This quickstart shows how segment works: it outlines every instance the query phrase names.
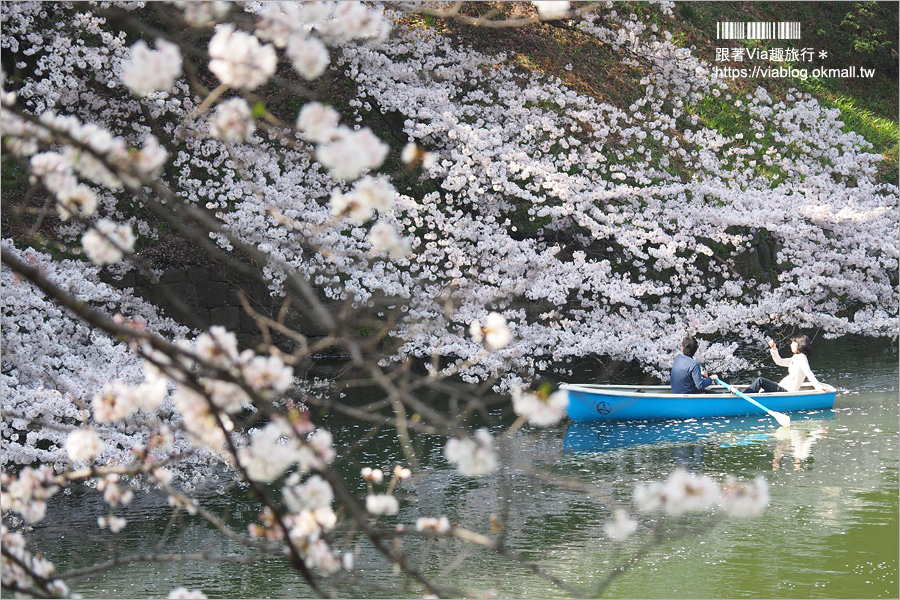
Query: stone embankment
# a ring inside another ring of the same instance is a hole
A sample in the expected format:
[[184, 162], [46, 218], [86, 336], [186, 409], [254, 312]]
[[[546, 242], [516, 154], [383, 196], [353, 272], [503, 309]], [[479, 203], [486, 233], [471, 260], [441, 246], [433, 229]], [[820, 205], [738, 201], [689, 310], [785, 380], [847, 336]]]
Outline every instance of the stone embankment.
[[[269, 318], [278, 319], [285, 305], [284, 298], [272, 296], [265, 285], [248, 275], [226, 267], [214, 266], [165, 269], [155, 284], [145, 275], [133, 270], [120, 279], [102, 277], [106, 282], [120, 289], [131, 288], [134, 294], [155, 305], [167, 316], [190, 327], [204, 330], [214, 325], [220, 325], [237, 334], [243, 347], [251, 347], [263, 341], [262, 331], [244, 304], [255, 312]], [[289, 306], [284, 311], [284, 324], [307, 337], [311, 344], [328, 333], [319, 323], [310, 317], [305, 307]]]

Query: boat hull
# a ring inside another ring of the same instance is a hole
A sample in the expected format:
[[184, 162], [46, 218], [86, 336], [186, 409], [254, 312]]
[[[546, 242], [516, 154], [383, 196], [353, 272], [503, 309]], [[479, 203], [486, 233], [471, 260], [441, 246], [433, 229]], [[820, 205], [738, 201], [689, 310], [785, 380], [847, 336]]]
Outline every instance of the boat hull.
[[[653, 420], [722, 417], [761, 414], [765, 412], [746, 400], [728, 392], [720, 386], [710, 386], [711, 393], [691, 394], [673, 394], [668, 386], [618, 386], [563, 384], [560, 388], [567, 390], [569, 397], [568, 416], [575, 421]], [[805, 387], [797, 392], [747, 394], [772, 411], [785, 412], [815, 409], [829, 409], [833, 407], [835, 396], [835, 389], [823, 392], [810, 387]]]

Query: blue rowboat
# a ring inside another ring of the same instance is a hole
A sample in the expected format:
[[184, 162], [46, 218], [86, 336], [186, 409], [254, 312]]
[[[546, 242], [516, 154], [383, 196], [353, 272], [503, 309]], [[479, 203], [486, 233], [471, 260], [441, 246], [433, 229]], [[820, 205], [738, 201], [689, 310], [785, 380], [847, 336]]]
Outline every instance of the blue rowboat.
[[[570, 418], [575, 421], [694, 419], [759, 414], [766, 412], [746, 400], [728, 392], [724, 387], [715, 385], [708, 388], [712, 393], [690, 394], [674, 394], [668, 385], [630, 386], [587, 384], [562, 384], [559, 388], [567, 390], [569, 398], [567, 411]], [[809, 385], [804, 385], [798, 392], [747, 394], [752, 398], [763, 404], [772, 411], [786, 412], [815, 409], [831, 409], [834, 404], [836, 390], [829, 386], [829, 391], [820, 391]]]

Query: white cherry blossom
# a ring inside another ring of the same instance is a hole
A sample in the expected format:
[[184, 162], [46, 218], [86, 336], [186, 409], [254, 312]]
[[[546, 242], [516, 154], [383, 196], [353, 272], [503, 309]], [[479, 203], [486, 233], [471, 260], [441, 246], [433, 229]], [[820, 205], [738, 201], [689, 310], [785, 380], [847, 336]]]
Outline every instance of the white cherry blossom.
[[726, 510], [729, 515], [740, 517], [753, 517], [761, 515], [768, 506], [770, 498], [768, 481], [763, 477], [757, 477], [749, 484], [739, 482], [736, 478], [729, 476], [723, 484], [721, 497], [719, 501], [721, 506]]
[[334, 109], [319, 102], [307, 102], [298, 113], [297, 128], [304, 132], [311, 141], [318, 143], [328, 142], [333, 138], [340, 120], [340, 114]]
[[299, 513], [304, 510], [314, 511], [321, 508], [330, 508], [334, 499], [334, 493], [330, 485], [320, 475], [312, 475], [302, 484], [294, 483], [283, 487], [283, 498], [286, 505], [292, 513]]
[[665, 481], [639, 485], [635, 487], [634, 497], [637, 508], [642, 512], [651, 512], [660, 511], [668, 515], [679, 515], [687, 513], [704, 511], [714, 506], [721, 496], [721, 486], [708, 476], [690, 473], [679, 467], [672, 472]]
[[565, 17], [568, 13], [570, 6], [570, 2], [564, 1], [551, 0], [549, 1], [533, 1], [532, 3], [536, 8], [541, 19], [557, 19]]
[[44, 465], [36, 469], [30, 466], [26, 466], [14, 477], [4, 471], [2, 475], [2, 483], [6, 488], [6, 492], [2, 494], [2, 509], [6, 511], [11, 510], [16, 512], [24, 518], [28, 523], [36, 523], [42, 520], [46, 513], [47, 505], [46, 500], [53, 496], [60, 488], [53, 483], [53, 469]]
[[142, 40], [137, 41], [131, 48], [132, 58], [122, 66], [122, 81], [136, 96], [143, 97], [153, 92], [170, 90], [176, 79], [182, 74], [182, 59], [180, 51], [177, 45], [159, 38], [156, 42], [156, 50], [150, 50], [146, 43]]
[[566, 409], [568, 405], [568, 393], [563, 390], [553, 392], [544, 399], [541, 395], [523, 391], [517, 387], [513, 389], [512, 396], [513, 407], [516, 414], [527, 418], [529, 423], [544, 427], [558, 423], [566, 414]]
[[[167, 596], [167, 600], [206, 600], [208, 597], [200, 590], [193, 590], [183, 587], [178, 587], [169, 592]], [[211, 3], [213, 2], [197, 2], [192, 1], [184, 3], [189, 5]], [[198, 19], [200, 17], [191, 17], [194, 19]], [[217, 4], [220, 2], [214, 2]]]
[[73, 187], [63, 189], [58, 192], [57, 197], [57, 209], [60, 219], [64, 221], [75, 215], [82, 217], [90, 217], [96, 211], [97, 203], [97, 196], [95, 192], [87, 186], [82, 184], [78, 184]]
[[383, 472], [381, 469], [368, 467], [363, 467], [361, 470], [361, 475], [364, 481], [377, 484], [381, 483], [383, 480]]
[[255, 356], [241, 366], [243, 376], [249, 385], [264, 397], [271, 398], [285, 392], [293, 382], [293, 368], [285, 365], [282, 359], [276, 356]]
[[138, 399], [132, 387], [120, 382], [113, 382], [108, 384], [97, 394], [92, 398], [92, 406], [94, 417], [98, 422], [103, 423], [122, 420], [132, 415], [138, 409]]
[[254, 90], [264, 84], [275, 72], [277, 64], [277, 56], [274, 48], [268, 44], [261, 44], [254, 35], [236, 29], [233, 24], [219, 25], [209, 45], [210, 62], [208, 67], [219, 79], [222, 83], [236, 89]]
[[96, 432], [91, 428], [79, 428], [69, 433], [65, 443], [65, 447], [70, 459], [76, 462], [81, 461], [87, 461], [101, 454], [104, 448], [104, 443]]
[[496, 350], [504, 348], [509, 345], [512, 338], [511, 332], [503, 316], [495, 312], [491, 312], [487, 316], [483, 325], [477, 319], [470, 324], [469, 332], [475, 342], [480, 344], [483, 340], [486, 347], [490, 350]]
[[395, 515], [399, 510], [399, 502], [393, 495], [383, 494], [370, 494], [365, 498], [366, 510], [373, 515]]
[[325, 540], [317, 539], [308, 546], [307, 550], [306, 561], [309, 566], [320, 569], [328, 574], [334, 574], [341, 570], [344, 564], [342, 560], [330, 547]]
[[97, 521], [99, 527], [102, 529], [108, 528], [113, 533], [118, 533], [124, 529], [127, 524], [127, 520], [125, 518], [113, 516], [107, 517], [99, 517]]
[[[26, 539], [21, 533], [10, 531], [5, 523], [0, 530], [0, 538], [5, 552], [12, 557], [2, 561], [2, 576], [5, 583], [11, 586], [15, 585], [27, 590], [34, 582], [32, 574], [47, 579], [49, 588], [54, 595], [69, 596], [69, 589], [62, 580], [56, 580], [52, 579], [55, 569], [54, 564], [37, 554], [33, 554], [27, 550]], [[27, 565], [27, 571], [19, 565]]]
[[232, 98], [218, 105], [210, 124], [210, 133], [214, 138], [225, 141], [243, 142], [249, 140], [255, 131], [256, 126], [251, 109], [244, 98]]
[[627, 510], [621, 509], [616, 509], [613, 520], [607, 522], [604, 526], [604, 531], [611, 540], [618, 541], [623, 541], [630, 537], [636, 530], [638, 526], [638, 522], [631, 517]]
[[316, 157], [326, 168], [330, 169], [333, 176], [338, 179], [345, 180], [352, 180], [358, 178], [366, 169], [375, 169], [381, 166], [389, 149], [387, 145], [377, 138], [368, 127], [356, 131], [343, 126], [338, 126], [331, 141], [318, 147], [316, 151]]
[[216, 325], [211, 327], [209, 332], [201, 334], [196, 341], [196, 352], [200, 358], [218, 367], [227, 368], [233, 365], [239, 358], [237, 339], [234, 333], [229, 332], [224, 326]]
[[319, 39], [296, 33], [290, 38], [287, 48], [286, 53], [297, 73], [307, 80], [314, 80], [321, 76], [329, 65], [330, 59], [326, 46]]
[[231, 7], [231, 2], [224, 0], [177, 0], [173, 3], [184, 11], [184, 20], [191, 25], [197, 27], [203, 27], [215, 22], [227, 15]]
[[130, 227], [126, 225], [119, 225], [108, 219], [101, 219], [82, 237], [82, 247], [89, 258], [97, 265], [111, 264], [121, 261], [125, 253], [131, 253], [136, 239]]
[[378, 221], [372, 228], [369, 235], [369, 238], [375, 251], [379, 253], [386, 253], [393, 258], [401, 258], [411, 253], [411, 244], [409, 240], [400, 237], [394, 227], [388, 223], [383, 221]]
[[416, 520], [416, 531], [430, 531], [442, 534], [447, 533], [451, 530], [451, 526], [449, 520], [445, 515], [437, 518], [425, 517], [421, 517]]
[[455, 464], [460, 473], [467, 476], [475, 477], [489, 474], [496, 469], [498, 459], [491, 434], [485, 429], [480, 429], [470, 438], [450, 438], [445, 446], [444, 455], [451, 464]]

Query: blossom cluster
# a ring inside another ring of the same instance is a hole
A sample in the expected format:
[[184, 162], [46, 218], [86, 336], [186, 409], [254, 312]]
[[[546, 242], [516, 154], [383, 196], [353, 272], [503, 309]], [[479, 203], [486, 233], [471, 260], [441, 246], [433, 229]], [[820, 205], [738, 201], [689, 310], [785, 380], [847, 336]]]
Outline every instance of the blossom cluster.
[[[333, 510], [334, 492], [330, 485], [319, 475], [311, 475], [305, 482], [301, 482], [300, 474], [295, 472], [286, 478], [282, 490], [282, 499], [289, 512], [282, 517], [281, 525], [276, 522], [271, 511], [267, 508], [260, 516], [259, 523], [250, 523], [249, 530], [251, 537], [264, 537], [274, 540], [287, 540], [302, 553], [305, 563], [311, 568], [317, 568], [328, 574], [332, 575], [343, 569], [349, 571], [352, 567], [352, 554], [340, 554], [333, 549], [326, 539], [326, 534], [334, 529], [337, 522], [337, 516]], [[288, 545], [284, 549], [288, 553]]]
[[532, 3], [536, 8], [541, 19], [557, 19], [565, 17], [568, 13], [570, 7], [570, 3], [566, 1], [533, 1]]
[[[275, 74], [278, 60], [277, 49], [282, 49], [297, 73], [306, 80], [315, 80], [323, 74], [330, 63], [328, 46], [357, 41], [376, 43], [385, 39], [390, 31], [390, 24], [376, 11], [358, 2], [270, 2], [247, 6], [259, 16], [253, 33], [237, 29], [233, 23], [218, 24], [209, 45], [210, 69], [222, 83], [234, 89], [253, 90], [263, 85]], [[202, 19], [204, 24], [224, 15], [211, 13]], [[196, 17], [185, 14], [190, 21]]]
[[769, 503], [768, 483], [763, 477], [757, 477], [750, 485], [743, 485], [731, 478], [723, 485], [718, 484], [715, 480], [708, 476], [693, 474], [681, 469], [675, 469], [665, 481], [636, 486], [634, 495], [635, 505], [640, 512], [651, 513], [659, 511], [665, 514], [676, 516], [688, 513], [709, 510], [718, 504], [730, 514], [741, 517], [759, 516], [765, 509]]
[[301, 473], [316, 470], [321, 470], [332, 461], [335, 455], [331, 435], [327, 430], [318, 430], [308, 436], [301, 436], [284, 418], [275, 418], [264, 427], [251, 433], [248, 445], [239, 449], [237, 457], [240, 464], [254, 481], [271, 482], [281, 477], [289, 467], [296, 465]]
[[[129, 142], [124, 137], [114, 137], [108, 130], [93, 123], [84, 123], [74, 116], [60, 117], [51, 112], [41, 114], [41, 124], [37, 125], [12, 112], [12, 107], [4, 105], [0, 109], [0, 118], [9, 135], [9, 147], [18, 155], [29, 160], [33, 180], [40, 181], [55, 200], [57, 212], [63, 222], [74, 216], [84, 219], [93, 217], [101, 201], [100, 194], [92, 186], [100, 186], [115, 191], [127, 185], [133, 188], [139, 186], [141, 181], [158, 175], [167, 159], [167, 154], [154, 135], [145, 136], [141, 150], [129, 148]], [[136, 240], [130, 225], [118, 223], [107, 218], [96, 220], [82, 237], [82, 246], [87, 255], [98, 265], [116, 263], [132, 251]], [[57, 144], [63, 142], [60, 150], [41, 151], [42, 147]], [[76, 231], [82, 231], [83, 227], [76, 226]]]
[[[460, 344], [457, 323], [469, 321], [480, 304], [500, 301], [506, 321], [516, 321], [513, 364], [538, 367], [592, 352], [637, 361], [663, 379], [684, 330], [710, 334], [727, 331], [755, 340], [759, 326], [820, 326], [837, 333], [893, 334], [897, 322], [889, 317], [898, 300], [889, 280], [897, 265], [897, 245], [873, 240], [865, 231], [872, 226], [887, 235], [897, 214], [897, 189], [874, 183], [876, 156], [866, 141], [841, 129], [834, 113], [798, 91], [775, 103], [762, 89], [744, 99], [728, 97], [706, 67], [656, 26], [607, 11], [584, 21], [583, 29], [649, 65], [645, 96], [624, 110], [578, 95], [555, 80], [533, 76], [523, 87], [509, 56], [488, 57], [453, 46], [429, 32], [404, 31], [385, 47], [345, 49], [344, 67], [360, 87], [359, 116], [378, 110], [404, 113], [408, 135], [442, 157], [425, 175], [443, 188], [441, 193], [399, 202], [407, 230], [421, 232], [409, 270], [418, 280], [410, 285], [404, 272], [382, 285], [411, 299], [409, 327], [401, 327], [402, 352], [426, 355], [446, 348], [468, 360], [477, 349]], [[761, 223], [777, 243], [778, 281], [740, 280], [726, 267], [704, 275], [698, 265], [716, 266], [709, 240], [727, 247], [733, 256], [718, 256], [732, 265], [757, 251], [752, 233], [732, 234], [732, 230], [758, 231]], [[707, 127], [688, 109], [690, 104], [721, 96], [749, 115], [756, 135], [727, 136]], [[703, 353], [712, 362], [728, 369], [747, 368], [730, 345], [711, 344]], [[521, 236], [509, 218], [517, 205], [526, 207], [537, 233]], [[455, 289], [455, 315], [444, 317], [441, 307], [426, 303], [448, 285]], [[834, 317], [845, 307], [848, 293], [861, 301], [858, 318]], [[575, 231], [567, 249], [540, 236], [554, 231]], [[482, 361], [481, 376], [502, 371], [510, 356]], [[531, 311], [512, 308], [515, 298], [548, 308]], [[433, 76], [420, 82], [415, 64], [424, 64]], [[693, 175], [686, 179], [674, 167], [680, 163]], [[848, 175], [856, 180], [851, 187], [837, 182]]]
[[[205, 462], [233, 460], [250, 480], [267, 483], [281, 479], [294, 466], [293, 473], [285, 479], [281, 495], [290, 513], [284, 520], [290, 541], [303, 552], [310, 566], [332, 573], [351, 564], [351, 557], [335, 554], [322, 536], [334, 528], [337, 518], [332, 509], [333, 491], [317, 474], [300, 483], [299, 474], [327, 468], [335, 456], [331, 434], [302, 420], [290, 421], [275, 413], [263, 427], [232, 438], [238, 448], [230, 458], [225, 436], [232, 433], [229, 415], [253, 407], [252, 396], [266, 402], [274, 400], [293, 384], [293, 371], [277, 355], [261, 356], [250, 350], [239, 351], [236, 336], [219, 326], [190, 340], [186, 329], [156, 316], [151, 307], [97, 281], [97, 268], [72, 261], [56, 263], [34, 250], [18, 251], [10, 244], [4, 244], [4, 253], [17, 254], [43, 270], [54, 283], [66, 283], [73, 293], [128, 311], [131, 320], [117, 314], [114, 321], [176, 336], [181, 353], [177, 358], [143, 347], [144, 360], [123, 343], [109, 343], [51, 303], [29, 283], [17, 280], [8, 268], [3, 268], [4, 302], [4, 346], [14, 350], [15, 361], [4, 357], [4, 416], [4, 462], [2, 508], [4, 515], [12, 511], [31, 524], [44, 518], [47, 499], [59, 490], [53, 476], [77, 463], [132, 465], [138, 457], [155, 465], [170, 461], [171, 471], [155, 467], [152, 478], [169, 487], [176, 472], [184, 488], [189, 489], [191, 472]], [[117, 473], [111, 473], [93, 482], [111, 508], [129, 505], [135, 493]], [[97, 526], [118, 534], [129, 524], [126, 518], [112, 513], [98, 517]], [[27, 464], [37, 460], [48, 464], [38, 469], [27, 466], [14, 476], [4, 470], [13, 463]], [[188, 499], [172, 496], [169, 502], [196, 514], [196, 506]], [[54, 390], [42, 387], [51, 370], [41, 365], [54, 365]], [[81, 345], [82, 355], [70, 355], [66, 344]], [[187, 465], [174, 458], [179, 454], [192, 457]], [[20, 317], [14, 326], [8, 317], [17, 310]]]
[[66, 439], [65, 445], [65, 449], [70, 458], [74, 462], [85, 462], [101, 454], [104, 448], [104, 443], [98, 434], [91, 428], [79, 428], [71, 432]]
[[472, 340], [476, 343], [480, 343], [484, 340], [485, 346], [488, 350], [498, 350], [507, 347], [513, 337], [504, 317], [497, 312], [491, 312], [486, 316], [484, 325], [477, 319], [471, 322], [469, 329]]
[[514, 387], [512, 391], [512, 402], [515, 413], [527, 419], [529, 423], [539, 426], [547, 426], [559, 423], [566, 414], [569, 400], [567, 391], [559, 390], [548, 394], [540, 393], [533, 393]]
[[[159, 398], [160, 391], [141, 382], [145, 379], [143, 360], [122, 342], [99, 334], [66, 310], [60, 308], [29, 283], [18, 278], [5, 265], [0, 273], [3, 290], [2, 323], [2, 344], [7, 351], [3, 358], [0, 386], [4, 416], [0, 430], [3, 444], [2, 465], [4, 470], [40, 462], [60, 473], [71, 465], [95, 458], [101, 462], [128, 463], [133, 459], [132, 449], [148, 446], [156, 435], [166, 436], [172, 452], [179, 453], [190, 448], [182, 434], [163, 433], [172, 423], [160, 417], [170, 406], [166, 400], [161, 406], [148, 403], [151, 398]], [[185, 339], [191, 333], [187, 328], [161, 316], [151, 304], [100, 281], [99, 268], [80, 261], [53, 261], [50, 256], [31, 249], [19, 250], [4, 240], [2, 253], [16, 256], [40, 269], [51, 282], [66, 287], [71, 294], [95, 307], [113, 311], [145, 329], [175, 339]], [[132, 406], [128, 422], [105, 419], [102, 407], [99, 420], [92, 409], [92, 401], [106, 386], [126, 399], [125, 403]], [[130, 396], [122, 392], [131, 386], [142, 391]], [[198, 466], [206, 460], [199, 454], [196, 461]], [[167, 383], [162, 383], [162, 397], [166, 395]]]
[[[165, 398], [169, 379], [174, 383], [173, 403], [190, 435], [203, 446], [224, 453], [227, 435], [233, 428], [228, 415], [254, 408], [253, 395], [264, 401], [269, 401], [286, 392], [293, 382], [293, 370], [277, 355], [261, 356], [249, 349], [239, 352], [236, 335], [221, 326], [212, 326], [210, 331], [200, 334], [193, 343], [183, 342], [181, 347], [193, 352], [197, 360], [182, 356], [175, 365], [169, 356], [150, 350], [144, 351], [148, 358], [144, 363], [145, 381], [136, 387], [113, 382], [93, 398], [94, 416], [99, 420], [117, 420], [126, 418], [139, 408], [151, 409], [159, 406]], [[257, 451], [252, 442], [249, 448], [241, 448], [250, 466], [244, 466], [264, 481], [272, 481], [297, 460], [291, 461], [291, 454], [276, 453], [275, 442], [283, 433], [283, 423], [272, 421], [258, 438]], [[196, 369], [199, 378], [187, 380], [182, 373]], [[175, 374], [165, 375], [161, 369], [177, 367]], [[274, 465], [282, 465], [281, 470], [271, 475]], [[259, 457], [255, 462], [249, 457]]]
[[132, 251], [135, 243], [135, 237], [130, 227], [126, 225], [120, 225], [108, 219], [101, 219], [82, 237], [82, 245], [87, 256], [96, 264], [101, 266], [121, 261], [124, 255]]
[[45, 465], [35, 470], [29, 466], [21, 470], [17, 476], [13, 477], [6, 472], [2, 473], [2, 482], [5, 489], [2, 494], [2, 508], [4, 512], [13, 510], [30, 523], [35, 523], [40, 521], [44, 518], [47, 507], [46, 500], [53, 496], [60, 488], [53, 483], [53, 469]]
[[[204, 600], [208, 597], [201, 591], [197, 590], [190, 590], [184, 587], [180, 587], [172, 590], [167, 596], [167, 600]], [[188, 4], [204, 4], [201, 2], [194, 2]]]
[[210, 124], [210, 134], [215, 138], [223, 141], [244, 142], [250, 139], [256, 128], [255, 121], [252, 117], [252, 111], [244, 98], [233, 98], [219, 104], [216, 108], [215, 114]]
[[140, 40], [131, 47], [132, 55], [131, 60], [123, 64], [121, 78], [124, 84], [137, 96], [146, 96], [153, 92], [169, 90], [182, 71], [182, 60], [179, 48], [176, 44], [161, 39], [156, 42], [157, 49], [151, 51], [144, 40]]
[[454, 437], [448, 440], [444, 449], [444, 454], [449, 463], [455, 466], [461, 474], [474, 477], [490, 474], [497, 468], [498, 456], [494, 444], [493, 437], [487, 429], [478, 429], [473, 436], [461, 439]]
[[277, 61], [277, 56], [273, 46], [261, 44], [255, 36], [235, 28], [232, 23], [219, 26], [209, 45], [210, 62], [209, 67], [222, 83], [233, 88], [251, 90], [255, 89], [266, 83], [275, 72]]
[[[0, 571], [4, 584], [26, 590], [31, 589], [35, 582], [32, 577], [31, 573], [50, 581], [50, 592], [62, 596], [66, 596], [70, 593], [68, 587], [63, 581], [51, 579], [56, 567], [51, 562], [40, 556], [31, 553], [27, 548], [25, 537], [19, 532], [10, 531], [5, 524], [1, 524], [0, 539], [5, 553], [8, 552], [15, 560], [4, 555], [0, 564]], [[27, 569], [23, 569], [21, 565], [25, 565]]]
[[[634, 505], [638, 512], [676, 517], [691, 513], [702, 513], [718, 508], [726, 515], [742, 518], [757, 517], [765, 511], [770, 501], [768, 480], [760, 476], [747, 483], [730, 476], [721, 484], [709, 476], [691, 473], [680, 468], [675, 470], [663, 481], [636, 485], [634, 492]], [[631, 536], [639, 527], [639, 523], [624, 509], [617, 509], [614, 513], [614, 518], [605, 524], [604, 531], [613, 540], [622, 541]]]
[[[87, 194], [78, 180], [79, 176], [96, 185], [118, 190], [125, 184], [137, 187], [143, 179], [159, 175], [168, 155], [155, 136], [147, 135], [140, 150], [129, 147], [131, 142], [123, 137], [115, 137], [105, 128], [94, 123], [85, 123], [73, 116], [58, 116], [51, 112], [42, 114], [40, 127], [26, 122], [9, 110], [3, 110], [3, 120], [10, 128], [13, 141], [12, 147], [20, 156], [29, 158], [33, 175], [41, 181], [49, 191], [61, 198], [60, 202], [65, 205], [75, 196]], [[39, 152], [41, 144], [49, 145], [60, 141], [64, 144], [61, 152]], [[94, 212], [85, 211], [87, 217]], [[14, 143], [21, 136], [20, 143]]]
[[362, 479], [367, 482], [369, 491], [365, 500], [366, 510], [371, 514], [376, 516], [383, 515], [396, 515], [399, 510], [399, 501], [392, 492], [399, 481], [409, 478], [411, 474], [410, 469], [397, 465], [394, 470], [393, 476], [386, 493], [375, 493], [374, 486], [382, 482], [384, 477], [383, 471], [377, 468], [365, 467], [361, 470]]
[[288, 537], [305, 552], [307, 564], [331, 574], [335, 573], [342, 568], [347, 569], [351, 568], [352, 554], [342, 556], [334, 551], [322, 536], [335, 527], [337, 517], [332, 508], [334, 496], [332, 488], [319, 475], [312, 475], [303, 484], [298, 483], [299, 478], [292, 474], [283, 490], [285, 502], [291, 512], [286, 519], [286, 524], [289, 528]]

